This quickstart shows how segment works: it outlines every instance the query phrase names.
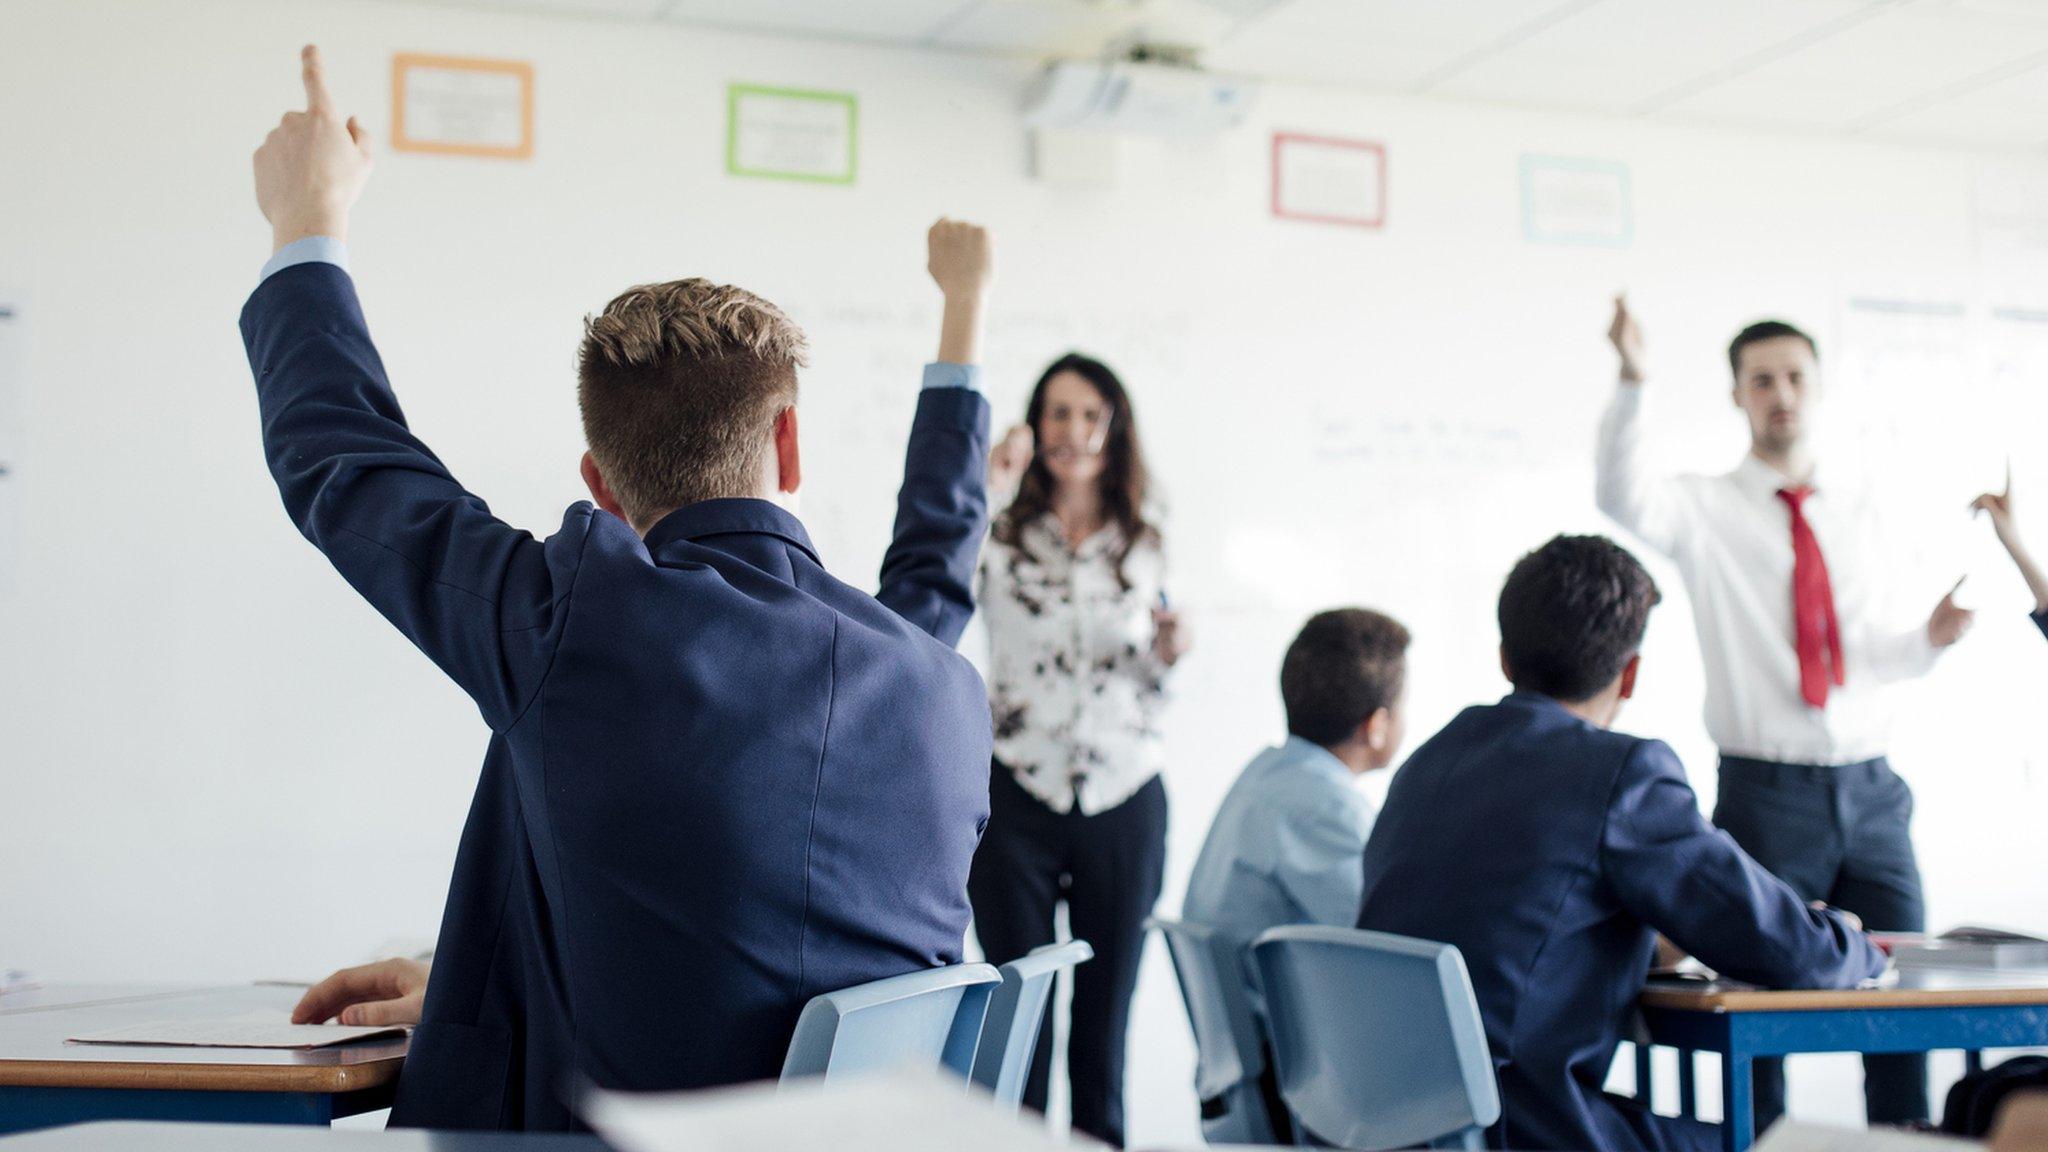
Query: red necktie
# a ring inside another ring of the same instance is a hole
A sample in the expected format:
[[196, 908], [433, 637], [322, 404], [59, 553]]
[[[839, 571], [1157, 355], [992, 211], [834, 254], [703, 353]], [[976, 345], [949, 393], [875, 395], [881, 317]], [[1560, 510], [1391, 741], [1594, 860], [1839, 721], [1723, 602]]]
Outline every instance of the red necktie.
[[1803, 514], [1802, 504], [1814, 491], [1808, 486], [1780, 489], [1776, 494], [1790, 509], [1794, 564], [1792, 581], [1795, 639], [1800, 668], [1801, 697], [1813, 708], [1825, 707], [1831, 683], [1838, 686], [1845, 683], [1841, 640], [1827, 567], [1817, 538]]

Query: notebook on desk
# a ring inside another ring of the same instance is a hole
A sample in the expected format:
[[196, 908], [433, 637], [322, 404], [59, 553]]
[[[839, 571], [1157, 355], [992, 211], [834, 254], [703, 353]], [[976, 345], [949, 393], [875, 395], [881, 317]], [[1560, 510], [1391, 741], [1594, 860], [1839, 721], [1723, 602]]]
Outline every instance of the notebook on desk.
[[352, 1026], [290, 1023], [243, 1019], [218, 1019], [214, 1020], [173, 1020], [142, 1023], [68, 1038], [68, 1042], [82, 1044], [281, 1049], [312, 1049], [405, 1035], [404, 1026]]
[[2005, 930], [1972, 926], [1960, 926], [1933, 937], [1917, 934], [1873, 934], [1873, 938], [1889, 951], [1897, 965], [1908, 968], [1968, 968], [2013, 969], [2048, 968], [2048, 940]]

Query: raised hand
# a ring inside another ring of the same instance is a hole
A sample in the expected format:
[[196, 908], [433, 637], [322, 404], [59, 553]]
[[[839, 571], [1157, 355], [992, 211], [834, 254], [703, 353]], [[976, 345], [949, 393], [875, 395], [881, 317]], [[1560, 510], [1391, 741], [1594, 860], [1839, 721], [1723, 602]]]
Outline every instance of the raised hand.
[[1620, 356], [1620, 376], [1624, 381], [1640, 384], [1644, 379], [1642, 368], [1644, 343], [1641, 328], [1628, 308], [1625, 295], [1616, 295], [1615, 310], [1607, 338]]
[[382, 1026], [417, 1023], [421, 1017], [424, 995], [430, 971], [429, 964], [411, 959], [395, 958], [337, 971], [308, 990], [293, 1010], [292, 1023], [323, 1023], [335, 1017], [344, 1025]]
[[354, 117], [342, 118], [328, 90], [318, 49], [308, 44], [301, 52], [302, 77], [306, 95], [306, 111], [287, 112], [253, 155], [256, 195], [260, 210], [272, 226], [276, 248], [309, 236], [327, 236], [345, 240], [349, 210], [359, 195], [372, 167], [368, 133]]
[[988, 231], [981, 226], [941, 217], [928, 232], [928, 271], [945, 296], [938, 360], [949, 363], [968, 364], [978, 362], [983, 318], [983, 305], [993, 274], [992, 244]]
[[1938, 604], [1930, 616], [1927, 626], [1927, 635], [1932, 646], [1937, 649], [1947, 648], [1962, 639], [1974, 622], [1975, 612], [1958, 606], [1953, 598], [1967, 577], [1958, 580], [1956, 584]]
[[988, 467], [987, 484], [992, 505], [1006, 506], [1014, 496], [1035, 453], [1035, 437], [1030, 426], [1020, 424], [1011, 427], [1004, 436], [991, 450]]
[[943, 292], [949, 297], [963, 293], [979, 294], [986, 290], [994, 273], [990, 236], [984, 227], [943, 217], [928, 231], [928, 270]]
[[1971, 503], [1973, 512], [1989, 515], [1998, 538], [2014, 561], [2035, 599], [2037, 613], [2048, 613], [2048, 575], [2030, 554], [2021, 537], [2014, 515], [2010, 461], [2008, 458], [2004, 490], [1998, 493], [1984, 493]]
[[1988, 514], [1998, 538], [2009, 550], [2015, 547], [2019, 540], [2015, 527], [2013, 516], [2011, 469], [2008, 459], [2006, 470], [2004, 489], [1997, 493], [1986, 493], [1977, 497], [1970, 506], [1974, 513]]

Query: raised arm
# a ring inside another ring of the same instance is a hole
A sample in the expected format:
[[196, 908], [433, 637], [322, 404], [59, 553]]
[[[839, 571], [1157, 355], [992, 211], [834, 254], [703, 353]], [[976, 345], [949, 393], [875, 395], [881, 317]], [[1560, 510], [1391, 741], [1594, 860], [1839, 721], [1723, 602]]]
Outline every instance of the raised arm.
[[2034, 620], [2048, 635], [2048, 578], [2025, 545], [2014, 517], [2010, 465], [2008, 460], [2005, 486], [2002, 492], [1981, 494], [1970, 506], [1975, 513], [1989, 515], [1998, 538], [2008, 552], [2022, 576], [2035, 600]]
[[1643, 338], [1640, 326], [1628, 308], [1625, 297], [1617, 296], [1608, 336], [1620, 359], [1617, 389], [1601, 420], [1596, 443], [1595, 476], [1596, 503], [1603, 513], [1659, 551], [1669, 554], [1676, 548], [1678, 533], [1678, 508], [1673, 479], [1650, 466], [1643, 442]]
[[911, 431], [893, 538], [883, 562], [878, 600], [947, 644], [956, 644], [973, 612], [976, 561], [987, 523], [986, 456], [989, 450], [989, 407], [977, 388], [984, 307], [993, 269], [988, 233], [976, 225], [942, 219], [928, 233], [928, 270], [945, 297], [938, 360], [925, 369], [925, 385]]
[[1630, 913], [1721, 974], [1773, 988], [1844, 988], [1881, 973], [1887, 961], [1862, 933], [1834, 911], [1813, 908], [1704, 819], [1675, 754], [1661, 742], [1645, 741], [1637, 747], [1619, 776], [1602, 839], [1602, 872]]
[[367, 329], [351, 278], [335, 261], [347, 231], [348, 211], [371, 170], [367, 136], [353, 118], [341, 119], [326, 88], [317, 51], [309, 46], [301, 56], [308, 108], [287, 114], [253, 158], [258, 203], [273, 229], [274, 259], [241, 313], [241, 329], [256, 382], [266, 456], [291, 519], [358, 592], [472, 695], [487, 721], [500, 730], [516, 720], [545, 666], [539, 652], [551, 641], [556, 596], [541, 544], [494, 518], [409, 431]]

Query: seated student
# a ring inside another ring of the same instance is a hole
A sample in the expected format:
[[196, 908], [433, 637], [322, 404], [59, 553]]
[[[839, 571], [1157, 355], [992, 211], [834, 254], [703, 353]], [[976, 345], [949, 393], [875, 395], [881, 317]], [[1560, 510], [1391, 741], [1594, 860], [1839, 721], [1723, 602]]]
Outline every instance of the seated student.
[[1407, 629], [1387, 616], [1359, 607], [1320, 612], [1305, 624], [1284, 656], [1280, 684], [1289, 735], [1285, 742], [1254, 757], [1223, 799], [1193, 870], [1184, 901], [1183, 918], [1214, 929], [1246, 945], [1270, 927], [1297, 924], [1350, 925], [1356, 918], [1363, 877], [1358, 863], [1376, 816], [1372, 803], [1354, 786], [1357, 776], [1390, 765], [1402, 742]]
[[1602, 537], [1557, 537], [1520, 561], [1507, 579], [1498, 604], [1502, 668], [1516, 690], [1497, 704], [1469, 708], [1414, 752], [1395, 777], [1364, 857], [1364, 889], [1357, 927], [1454, 944], [1468, 966], [1497, 1070], [1504, 1115], [1492, 1144], [1529, 1150], [1719, 1147], [1709, 1126], [1660, 1117], [1600, 1090], [1648, 969], [1658, 931], [1726, 976], [1770, 987], [1846, 988], [1884, 972], [1886, 959], [1841, 912], [1811, 907], [1704, 820], [1678, 759], [1665, 744], [1608, 730], [1638, 681], [1640, 643], [1659, 592], [1634, 556]]
[[2009, 464], [2003, 492], [1982, 494], [1970, 505], [1975, 512], [1989, 514], [1997, 537], [2007, 550], [2035, 598], [2035, 610], [2030, 618], [2048, 636], [2048, 575], [2044, 573], [2025, 546], [2014, 518]]
[[[1243, 950], [1241, 977], [1255, 1011], [1263, 1011], [1247, 946], [1268, 928], [1297, 924], [1350, 925], [1356, 917], [1362, 878], [1359, 861], [1374, 822], [1374, 807], [1354, 784], [1359, 775], [1389, 766], [1398, 751], [1404, 731], [1405, 655], [1410, 636], [1400, 623], [1375, 611], [1350, 607], [1316, 614], [1305, 624], [1283, 657], [1280, 684], [1289, 735], [1284, 743], [1259, 753], [1245, 768], [1220, 805], [1190, 879], [1183, 905], [1183, 919], [1212, 928]], [[1259, 1084], [1268, 1114], [1285, 1140], [1288, 1115], [1269, 1062]]]
[[940, 363], [927, 369], [879, 595], [869, 596], [828, 575], [789, 505], [802, 476], [795, 402], [805, 339], [786, 315], [752, 293], [695, 279], [630, 288], [585, 325], [578, 389], [589, 449], [580, 466], [596, 506], [578, 502], [544, 543], [496, 519], [408, 429], [373, 345], [340, 251], [350, 208], [371, 167], [360, 127], [334, 110], [313, 48], [303, 55], [308, 110], [287, 115], [254, 158], [258, 202], [273, 227], [276, 253], [241, 315], [269, 463], [293, 522], [367, 600], [470, 694], [493, 734], [458, 853], [434, 964], [393, 1113], [393, 1124], [442, 1128], [572, 1128], [560, 1091], [580, 1078], [619, 1089], [679, 1089], [775, 1077], [801, 1006], [815, 994], [960, 960], [969, 916], [965, 880], [988, 810], [989, 714], [978, 674], [951, 646], [971, 612], [971, 582], [984, 525], [988, 406], [971, 385], [980, 309], [991, 266], [983, 232], [943, 221], [930, 234], [929, 268], [946, 297]]

